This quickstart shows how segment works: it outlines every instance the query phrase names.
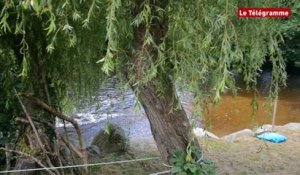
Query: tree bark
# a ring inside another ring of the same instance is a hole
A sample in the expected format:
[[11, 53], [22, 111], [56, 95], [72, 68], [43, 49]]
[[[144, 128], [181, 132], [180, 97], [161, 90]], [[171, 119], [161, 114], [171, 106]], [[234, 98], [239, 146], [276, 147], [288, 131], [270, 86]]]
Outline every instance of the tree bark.
[[186, 114], [183, 108], [174, 109], [178, 102], [173, 88], [170, 84], [164, 95], [162, 95], [157, 93], [157, 88], [153, 85], [148, 85], [140, 89], [139, 99], [145, 111], [150, 123], [153, 136], [155, 140], [163, 161], [166, 163], [170, 163], [171, 154], [175, 150], [180, 150], [185, 151], [188, 145], [189, 141], [190, 124]]
[[[171, 73], [167, 71], [172, 69], [171, 65], [167, 65], [171, 68], [165, 67], [164, 70], [158, 68], [158, 74], [159, 78], [154, 79], [147, 83], [137, 87], [133, 86], [134, 82], [131, 85], [134, 90], [139, 90], [138, 98], [144, 109], [151, 125], [151, 130], [162, 158], [165, 163], [170, 163], [171, 154], [175, 149], [185, 151], [189, 143], [189, 135], [191, 127], [190, 126], [189, 121], [185, 112], [177, 98], [174, 85], [169, 75]], [[140, 72], [147, 71], [147, 65], [139, 57], [140, 53], [145, 50], [152, 55], [148, 58], [154, 64], [157, 60], [157, 48], [150, 45], [144, 45], [146, 31], [149, 30], [156, 45], [162, 44], [168, 30], [168, 18], [166, 14], [160, 15], [154, 8], [151, 15], [159, 18], [153, 18], [150, 23], [150, 29], [145, 26], [147, 25], [142, 23], [134, 29], [133, 47], [135, 51], [132, 57], [132, 62], [135, 66], [134, 74], [136, 83], [140, 80]], [[151, 7], [158, 7], [162, 9], [166, 9], [168, 4], [168, 0], [150, 0], [149, 2]], [[142, 10], [142, 4], [146, 2], [145, 0], [133, 0], [136, 5], [132, 12], [134, 16], [138, 15]], [[158, 89], [163, 86], [163, 92], [158, 92]], [[197, 140], [193, 143], [197, 146], [199, 146]], [[174, 109], [179, 105], [181, 108]]]

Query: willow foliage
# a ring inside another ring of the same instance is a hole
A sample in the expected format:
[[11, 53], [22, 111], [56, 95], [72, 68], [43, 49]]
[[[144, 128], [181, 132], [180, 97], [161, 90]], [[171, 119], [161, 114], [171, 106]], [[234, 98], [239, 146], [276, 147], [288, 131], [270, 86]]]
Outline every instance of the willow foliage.
[[300, 66], [300, 51], [299, 53], [300, 47], [299, 41], [300, 39], [300, 2], [296, 1], [291, 1], [287, 3], [293, 6], [292, 11], [292, 15], [293, 15], [291, 19], [283, 21], [282, 30], [285, 41], [284, 45], [282, 46], [283, 48], [284, 55], [288, 62], [298, 67]]
[[[205, 0], [169, 1], [167, 8], [163, 9], [153, 5], [150, 0], [145, 0], [141, 5], [141, 12], [134, 17], [132, 11], [137, 6], [133, 1], [111, 0], [64, 0], [60, 1], [42, 0], [9, 0], [1, 2], [0, 27], [0, 36], [2, 40], [6, 40], [11, 36], [17, 38], [14, 44], [18, 44], [17, 50], [21, 53], [18, 57], [18, 66], [23, 65], [17, 71], [16, 79], [20, 75], [24, 78], [30, 79], [29, 70], [35, 68], [30, 64], [31, 56], [28, 52], [28, 40], [38, 41], [32, 45], [46, 50], [43, 60], [51, 88], [60, 94], [65, 95], [67, 87], [79, 88], [99, 82], [101, 75], [114, 75], [130, 83], [134, 86], [141, 86], [159, 78], [161, 73], [168, 74], [174, 82], [181, 88], [188, 88], [201, 97], [201, 84], [209, 83], [215, 91], [215, 101], [219, 101], [222, 93], [227, 86], [236, 92], [235, 79], [236, 75], [241, 75], [249, 88], [255, 88], [257, 83], [256, 78], [260, 75], [262, 65], [268, 60], [273, 64], [272, 81], [270, 91], [272, 96], [278, 93], [279, 87], [285, 84], [285, 63], [279, 45], [283, 40], [279, 29], [283, 24], [281, 19], [239, 19], [236, 14], [238, 4], [236, 0], [219, 0], [215, 1]], [[168, 15], [168, 32], [159, 45], [154, 40], [150, 24], [155, 20], [160, 20], [161, 15]], [[146, 30], [141, 47], [145, 48], [150, 46], [155, 48], [158, 56], [154, 59], [147, 49], [133, 50], [133, 42], [134, 28], [145, 23]], [[269, 1], [254, 1], [244, 6], [273, 7], [281, 6], [280, 1], [267, 0]], [[142, 66], [136, 69], [136, 65], [131, 62], [132, 56], [137, 54]], [[40, 38], [35, 38], [37, 32], [42, 34]], [[98, 68], [100, 63], [102, 71], [101, 73]]]
[[[6, 140], [1, 137], [7, 138], [5, 137], [9, 137], [9, 132], [13, 131], [14, 128], [12, 127], [10, 119], [11, 119], [11, 116], [15, 116], [19, 114], [15, 111], [17, 111], [14, 106], [15, 102], [14, 99], [14, 95], [11, 90], [11, 88], [14, 84], [13, 78], [15, 73], [18, 68], [16, 65], [16, 60], [13, 53], [11, 49], [0, 43], [0, 61], [1, 65], [0, 74], [0, 83], [1, 81], [0, 88], [0, 107], [1, 105], [0, 112], [0, 128], [1, 134], [0, 138], [1, 138], [0, 144], [3, 144]], [[10, 113], [10, 116], [6, 115]]]
[[[21, 93], [29, 93], [38, 98], [40, 91], [48, 91], [48, 97], [43, 99], [46, 103], [51, 103], [53, 107], [64, 106], [68, 101], [68, 99], [82, 95], [91, 94], [99, 85], [102, 81], [100, 66], [96, 62], [105, 52], [105, 17], [99, 19], [94, 16], [101, 17], [103, 11], [96, 11], [97, 5], [94, 0], [90, 2], [68, 1], [30, 0], [21, 1], [16, 0], [0, 1], [0, 98], [0, 133], [6, 137], [16, 130], [13, 127], [15, 117], [19, 117], [23, 114], [15, 94], [14, 89]], [[41, 113], [42, 117], [46, 120], [46, 116]], [[37, 86], [39, 84], [44, 84], [44, 86]]]
[[[43, 65], [41, 72], [45, 73], [45, 79], [50, 86], [50, 90], [53, 90], [59, 99], [63, 98], [67, 92], [87, 92], [97, 86], [101, 80], [99, 65], [95, 64], [103, 54], [105, 50], [105, 20], [96, 18], [94, 16], [100, 16], [101, 11], [95, 11], [96, 6], [95, 1], [89, 2], [69, 1], [31, 0], [21, 1], [9, 0], [0, 2], [1, 12], [0, 17], [0, 36], [2, 44], [11, 49], [14, 56], [17, 60], [14, 65], [18, 68], [14, 73], [13, 78], [15, 82], [9, 89], [17, 88], [20, 80], [24, 90], [31, 87], [33, 93], [34, 91], [32, 86], [33, 72], [41, 65]], [[1, 67], [6, 66], [6, 63], [1, 63]], [[12, 66], [8, 64], [8, 69]], [[36, 62], [41, 63], [38, 66]], [[5, 49], [1, 46], [1, 50]]]
[[[215, 101], [219, 101], [222, 93], [227, 86], [236, 92], [235, 79], [236, 75], [242, 75], [249, 88], [255, 88], [257, 81], [257, 77], [260, 76], [262, 66], [266, 61], [270, 61], [273, 66], [272, 79], [270, 91], [271, 96], [277, 94], [280, 86], [285, 84], [286, 75], [285, 72], [285, 63], [279, 45], [283, 40], [281, 34], [282, 20], [278, 19], [240, 19], [236, 16], [238, 2], [230, 0], [222, 1], [197, 0], [199, 1], [170, 1], [168, 7], [164, 9], [151, 5], [150, 0], [145, 0], [141, 5], [142, 10], [138, 15], [130, 17], [130, 12], [128, 8], [134, 9], [134, 4], [127, 1], [116, 1], [109, 2], [107, 9], [107, 32], [108, 46], [106, 55], [102, 60], [104, 63], [102, 68], [105, 73], [117, 72], [123, 69], [117, 65], [133, 67], [129, 77], [135, 86], [144, 85], [153, 80], [159, 78], [160, 73], [168, 73], [174, 82], [181, 86], [186, 86], [201, 95], [200, 84], [210, 83], [215, 90]], [[142, 49], [138, 52], [132, 49], [131, 43], [133, 32], [135, 32], [131, 29], [141, 24], [145, 24], [146, 30], [144, 37], [144, 42], [141, 47], [146, 48], [150, 45], [156, 48], [158, 55], [157, 59], [151, 58], [151, 53], [147, 53], [147, 49]], [[150, 31], [152, 21], [158, 19], [161, 13], [168, 15], [168, 30], [167, 35], [163, 38], [163, 42], [157, 46]], [[245, 5], [260, 7], [276, 7], [281, 6], [280, 2], [268, 1], [261, 2], [257, 1]], [[131, 53], [138, 54], [139, 60], [143, 63], [143, 67], [134, 70], [134, 64], [130, 63], [130, 59]], [[126, 40], [126, 45], [120, 44]]]

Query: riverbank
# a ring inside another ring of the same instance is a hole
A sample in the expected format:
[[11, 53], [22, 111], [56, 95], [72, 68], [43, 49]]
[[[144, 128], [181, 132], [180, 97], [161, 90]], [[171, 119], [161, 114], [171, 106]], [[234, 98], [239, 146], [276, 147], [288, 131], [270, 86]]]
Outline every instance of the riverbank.
[[[275, 144], [262, 141], [253, 137], [254, 132], [237, 132], [230, 134], [232, 137], [223, 137], [219, 138], [208, 132], [198, 128], [198, 137], [203, 136], [199, 140], [205, 155], [215, 162], [218, 174], [223, 175], [249, 175], [256, 174], [275, 175], [279, 174], [300, 175], [300, 164], [299, 160], [300, 154], [300, 124], [289, 124], [286, 126], [276, 126], [275, 129], [280, 133], [288, 137], [288, 141], [280, 144]], [[124, 130], [129, 142], [129, 154], [121, 156], [119, 155], [113, 155], [100, 159], [94, 159], [95, 162], [102, 162], [157, 156], [159, 156], [155, 142], [152, 136], [150, 126], [145, 114], [141, 111], [140, 113], [129, 112], [125, 115], [109, 118], [109, 122], [118, 125]], [[95, 175], [100, 174], [131, 174], [138, 171], [138, 174], [148, 174], [161, 171], [168, 169], [159, 160], [151, 161], [118, 165], [112, 165], [92, 168]], [[107, 121], [101, 119], [101, 122], [80, 125], [88, 146], [94, 137], [100, 130], [104, 128]], [[75, 143], [77, 140], [73, 129], [69, 127], [68, 134]], [[62, 128], [57, 129], [63, 132]]]
[[[225, 137], [221, 138], [214, 138], [207, 135], [199, 138], [199, 141], [205, 156], [215, 163], [216, 169], [218, 175], [300, 175], [300, 164], [299, 160], [300, 154], [300, 124], [295, 123], [284, 126], [276, 126], [275, 128], [277, 132], [288, 137], [286, 142], [278, 144], [262, 141], [252, 136], [246, 132], [243, 134], [237, 134], [233, 140], [229, 140]], [[102, 166], [93, 168], [92, 171], [95, 175], [112, 174], [116, 175], [133, 174], [139, 173], [140, 175], [147, 174], [168, 170], [168, 167], [164, 166], [160, 160], [151, 160], [150, 161], [130, 163], [128, 164]], [[160, 156], [155, 145], [146, 143], [152, 143], [152, 139], [142, 140], [138, 137], [132, 140], [135, 142], [130, 145], [135, 146], [129, 149], [129, 154], [123, 155], [111, 155], [100, 160], [93, 160], [96, 161], [111, 161], [147, 157], [151, 157]], [[139, 144], [147, 145], [147, 147], [136, 146]]]
[[215, 162], [218, 174], [223, 175], [255, 175], [253, 174], [262, 175], [300, 175], [300, 163], [299, 159], [300, 155], [300, 124], [297, 124], [298, 128], [291, 125], [289, 127], [279, 126], [275, 127], [278, 133], [282, 134], [288, 137], [287, 141], [283, 143], [277, 144], [263, 141], [249, 135], [241, 135], [235, 138], [234, 141], [229, 141], [225, 139], [215, 139], [203, 137], [200, 140], [205, 155], [213, 161]]

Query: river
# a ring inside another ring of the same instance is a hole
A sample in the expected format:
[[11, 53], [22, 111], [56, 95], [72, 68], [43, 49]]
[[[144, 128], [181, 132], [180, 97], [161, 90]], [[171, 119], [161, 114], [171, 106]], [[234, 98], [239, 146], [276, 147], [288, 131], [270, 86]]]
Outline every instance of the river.
[[[246, 128], [254, 129], [264, 124], [272, 124], [272, 111], [273, 109], [269, 107], [265, 97], [266, 95], [268, 85], [271, 80], [271, 70], [265, 70], [262, 75], [259, 79], [258, 84], [258, 90], [262, 95], [257, 100], [259, 105], [259, 109], [256, 114], [257, 115], [252, 116], [252, 109], [251, 104], [253, 96], [253, 93], [248, 93], [245, 91], [240, 91], [237, 96], [233, 97], [232, 95], [228, 94], [224, 95], [220, 104], [214, 106], [210, 105], [208, 111], [205, 115], [205, 125], [208, 130], [219, 136], [223, 136]], [[281, 89], [279, 93], [278, 104], [276, 112], [276, 116], [275, 125], [283, 125], [292, 122], [300, 122], [300, 70], [294, 69], [288, 73], [287, 87]]]
[[[123, 91], [122, 96], [118, 89], [113, 86], [110, 86], [99, 90], [99, 94], [92, 97], [94, 103], [88, 103], [77, 110], [74, 114], [75, 118], [81, 125], [87, 144], [91, 143], [92, 139], [99, 130], [105, 127], [106, 122], [115, 123], [123, 128], [130, 141], [139, 140], [145, 141], [143, 147], [153, 143], [150, 126], [143, 110], [134, 111], [135, 97], [133, 92], [129, 90]], [[265, 106], [266, 99], [262, 96], [258, 97], [259, 109], [254, 117], [252, 111], [251, 103], [253, 94], [244, 91], [240, 91], [237, 96], [233, 97], [229, 94], [224, 94], [221, 102], [217, 106], [209, 105], [208, 112], [204, 113], [203, 119], [198, 119], [198, 127], [204, 127], [204, 128], [220, 137], [246, 128], [253, 129], [267, 123], [271, 123], [271, 110]], [[291, 122], [300, 122], [300, 83], [299, 70], [290, 74], [287, 82], [288, 86], [280, 91], [275, 125], [282, 125]], [[180, 95], [180, 99], [189, 116], [193, 108], [193, 94], [186, 92]], [[271, 71], [264, 71], [259, 81], [259, 89], [263, 95], [271, 78]], [[68, 133], [76, 143], [76, 138], [74, 130], [68, 126]], [[61, 123], [56, 124], [62, 132]], [[145, 140], [151, 139], [149, 143]]]

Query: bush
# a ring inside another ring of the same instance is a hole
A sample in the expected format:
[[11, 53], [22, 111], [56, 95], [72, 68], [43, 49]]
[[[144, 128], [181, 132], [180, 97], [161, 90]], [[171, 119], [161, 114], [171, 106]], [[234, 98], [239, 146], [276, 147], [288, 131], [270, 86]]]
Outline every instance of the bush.
[[188, 150], [188, 154], [180, 150], [176, 150], [172, 155], [171, 162], [173, 166], [171, 170], [171, 172], [177, 175], [214, 175], [215, 173], [215, 168], [213, 162], [203, 157], [202, 152], [198, 147], [191, 146]]

